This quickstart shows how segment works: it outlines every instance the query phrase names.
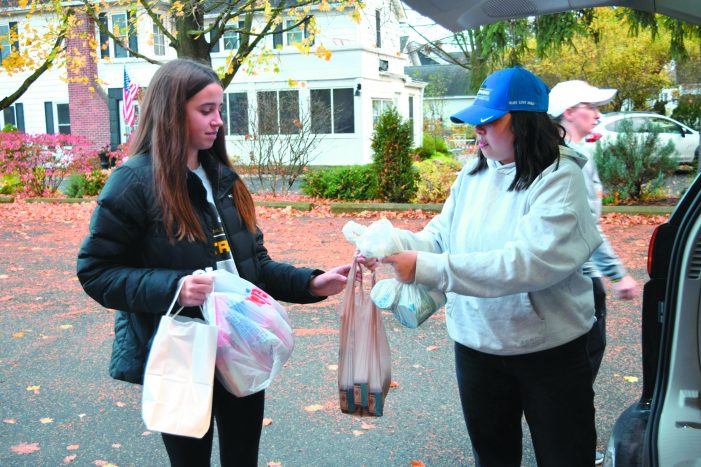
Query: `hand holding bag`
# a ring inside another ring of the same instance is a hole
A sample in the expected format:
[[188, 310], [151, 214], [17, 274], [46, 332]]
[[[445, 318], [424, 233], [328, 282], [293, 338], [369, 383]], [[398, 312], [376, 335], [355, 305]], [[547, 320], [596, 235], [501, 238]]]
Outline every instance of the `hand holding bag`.
[[209, 430], [211, 418], [213, 386], [217, 340], [217, 327], [198, 319], [179, 316], [182, 306], [177, 312], [172, 313], [183, 283], [181, 283], [169, 308], [167, 314], [162, 317], [152, 343], [145, 370], [142, 397], [142, 417], [149, 430], [189, 437], [200, 438]]

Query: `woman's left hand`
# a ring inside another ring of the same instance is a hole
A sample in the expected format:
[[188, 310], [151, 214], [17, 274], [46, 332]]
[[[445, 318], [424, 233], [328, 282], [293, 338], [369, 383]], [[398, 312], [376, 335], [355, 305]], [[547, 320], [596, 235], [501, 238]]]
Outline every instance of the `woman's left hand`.
[[351, 264], [341, 266], [337, 267], [317, 276], [313, 277], [309, 285], [309, 290], [312, 295], [319, 297], [335, 295], [343, 291], [347, 282], [347, 277], [351, 268]]
[[382, 258], [381, 262], [384, 263], [391, 264], [394, 269], [396, 277], [399, 281], [406, 283], [413, 283], [415, 280], [417, 253], [416, 251], [405, 251], [393, 255]]

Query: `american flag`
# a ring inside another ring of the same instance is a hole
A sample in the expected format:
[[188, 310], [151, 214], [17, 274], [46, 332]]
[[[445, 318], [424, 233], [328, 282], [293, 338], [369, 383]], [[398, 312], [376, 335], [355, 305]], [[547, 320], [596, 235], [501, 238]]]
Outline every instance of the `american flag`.
[[124, 120], [129, 127], [134, 127], [136, 119], [135, 108], [135, 103], [139, 90], [139, 85], [131, 81], [125, 67], [124, 68], [124, 77], [123, 100], [123, 116]]

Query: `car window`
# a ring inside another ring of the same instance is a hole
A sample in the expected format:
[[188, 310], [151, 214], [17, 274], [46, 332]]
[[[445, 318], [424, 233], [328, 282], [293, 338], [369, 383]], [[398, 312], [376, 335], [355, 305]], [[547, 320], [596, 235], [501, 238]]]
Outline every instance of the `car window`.
[[681, 132], [680, 127], [675, 123], [665, 119], [657, 118], [651, 118], [650, 122], [653, 128], [657, 129], [660, 133], [675, 134], [680, 134]]

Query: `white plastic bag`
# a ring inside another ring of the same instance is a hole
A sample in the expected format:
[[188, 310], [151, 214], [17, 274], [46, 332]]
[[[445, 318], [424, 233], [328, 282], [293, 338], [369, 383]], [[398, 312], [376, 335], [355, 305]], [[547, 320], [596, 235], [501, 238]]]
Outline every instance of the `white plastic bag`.
[[392, 311], [394, 316], [405, 326], [411, 328], [416, 328], [445, 304], [446, 300], [445, 294], [420, 284], [405, 284], [393, 279], [385, 279], [377, 282], [371, 292], [371, 299], [378, 308]]
[[[416, 328], [446, 303], [446, 297], [444, 293], [420, 284], [405, 284], [393, 279], [386, 279], [378, 282], [372, 289], [371, 298], [378, 308], [391, 311], [401, 324], [410, 328]], [[360, 254], [368, 258], [382, 258], [405, 250], [399, 235], [389, 220], [381, 219], [366, 227], [353, 221], [349, 221], [343, 228], [343, 233], [346, 239], [355, 245]]]
[[294, 347], [293, 332], [286, 310], [264, 291], [239, 276], [223, 270], [210, 272], [214, 277], [214, 290], [208, 297], [203, 308], [205, 315], [217, 325], [218, 333], [216, 359], [216, 373], [219, 380], [228, 391], [239, 397], [249, 395], [267, 388], [290, 356]]
[[149, 430], [190, 437], [201, 438], [209, 429], [211, 421], [212, 396], [217, 340], [217, 327], [197, 319], [178, 316], [181, 309], [172, 315], [173, 307], [180, 291], [179, 287], [176, 295], [166, 315], [162, 317], [152, 343], [145, 369], [142, 396], [142, 417]]
[[397, 235], [394, 228], [389, 220], [385, 219], [380, 219], [367, 226], [351, 221], [347, 222], [342, 231], [347, 240], [355, 245], [358, 251], [367, 258], [380, 258], [394, 254], [404, 250], [400, 239]]

